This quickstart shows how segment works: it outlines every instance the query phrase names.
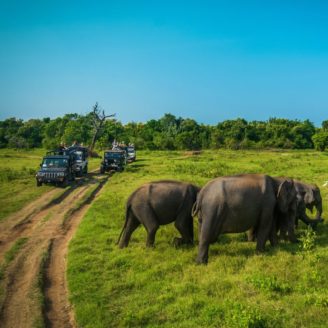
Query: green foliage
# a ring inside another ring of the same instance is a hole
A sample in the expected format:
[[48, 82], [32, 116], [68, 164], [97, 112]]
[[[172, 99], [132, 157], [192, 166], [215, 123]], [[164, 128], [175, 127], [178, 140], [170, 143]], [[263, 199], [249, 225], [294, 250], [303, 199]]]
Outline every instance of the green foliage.
[[[289, 149], [309, 149], [314, 147], [318, 150], [324, 150], [328, 145], [326, 121], [322, 123], [323, 128], [316, 131], [314, 125], [308, 120], [303, 121], [271, 118], [267, 121], [247, 121], [241, 118], [220, 122], [214, 126], [199, 124], [193, 119], [177, 117], [167, 112], [163, 117], [157, 120], [153, 119], [145, 123], [130, 122], [124, 125], [118, 121], [113, 119], [105, 120], [97, 134], [97, 147], [103, 149], [110, 147], [114, 140], [135, 144], [137, 149], [166, 150], [191, 150], [215, 148], [240, 149], [280, 148]], [[93, 118], [94, 112], [85, 115], [69, 114], [53, 119], [46, 118], [42, 120], [32, 119], [25, 122], [14, 118], [0, 121], [0, 148], [30, 148], [43, 146], [48, 149], [52, 149], [63, 143], [69, 145], [75, 140], [86, 145], [91, 145], [94, 133]]]
[[27, 242], [28, 238], [24, 237], [25, 238], [19, 238], [14, 244], [4, 255], [4, 259], [3, 263], [0, 264], [0, 279], [1, 281], [4, 277], [4, 273], [7, 267], [14, 259], [16, 255], [19, 251], [25, 244]]
[[54, 187], [49, 186], [45, 186], [41, 188], [36, 188], [35, 174], [41, 162], [42, 156], [45, 152], [45, 150], [36, 149], [27, 151], [25, 150], [18, 150], [0, 149], [0, 221], [5, 218], [10, 214], [18, 210], [33, 199], [39, 196], [44, 192], [48, 191]]
[[302, 251], [309, 252], [313, 250], [315, 246], [316, 234], [316, 232], [310, 227], [308, 227], [299, 239], [300, 239], [301, 243], [300, 244], [300, 250]]
[[242, 304], [237, 302], [230, 305], [229, 307], [227, 323], [228, 323], [228, 327], [249, 328], [264, 328], [269, 326], [265, 317], [264, 318], [259, 309], [253, 308]]
[[28, 238], [19, 238], [11, 248], [8, 252], [6, 252], [4, 257], [5, 261], [5, 265], [9, 264], [15, 257], [16, 255], [19, 251], [24, 245], [27, 242]]
[[287, 293], [291, 291], [291, 287], [287, 283], [283, 283], [278, 281], [277, 277], [273, 276], [274, 277], [267, 276], [263, 276], [260, 275], [249, 278], [248, 277], [248, 281], [254, 285], [257, 288], [263, 291], [268, 292], [274, 292], [283, 294]]
[[327, 148], [328, 148], [328, 131], [326, 130], [319, 130], [317, 133], [312, 136], [312, 139], [316, 150], [323, 151]]

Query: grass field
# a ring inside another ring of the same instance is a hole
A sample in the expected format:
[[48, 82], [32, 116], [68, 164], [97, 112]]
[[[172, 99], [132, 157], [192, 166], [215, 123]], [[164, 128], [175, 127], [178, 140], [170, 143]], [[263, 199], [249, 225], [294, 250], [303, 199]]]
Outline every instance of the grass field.
[[[24, 150], [0, 149], [0, 221], [2, 220], [12, 213], [16, 212], [29, 202], [38, 197], [45, 192], [55, 188], [52, 186], [48, 186], [36, 187], [35, 176], [46, 150], [42, 149]], [[89, 169], [91, 170], [99, 167], [100, 163], [100, 159], [91, 159], [90, 162]]]
[[192, 182], [201, 186], [214, 177], [238, 173], [265, 173], [276, 176], [287, 176], [318, 184], [322, 189], [324, 211], [327, 207], [328, 191], [322, 184], [327, 180], [328, 154], [310, 151], [220, 151], [205, 151], [197, 156], [187, 152], [138, 152], [138, 161], [128, 166], [124, 173], [115, 174], [104, 187], [104, 191], [93, 203], [70, 245], [68, 264], [68, 276], [71, 301], [74, 307], [79, 327], [327, 327], [328, 317], [328, 226], [325, 221], [314, 234], [303, 226], [297, 231], [302, 240], [300, 244], [281, 243], [274, 250], [267, 244], [267, 252], [262, 255], [255, 255], [255, 244], [245, 242], [245, 234], [223, 235], [210, 249], [208, 266], [196, 266], [197, 246], [174, 249], [172, 239], [178, 234], [172, 224], [161, 228], [157, 232], [155, 249], [145, 248], [146, 234], [142, 226], [133, 235], [128, 248], [120, 250], [115, 244], [124, 222], [125, 203], [130, 193], [145, 182], [161, 179], [175, 179]]

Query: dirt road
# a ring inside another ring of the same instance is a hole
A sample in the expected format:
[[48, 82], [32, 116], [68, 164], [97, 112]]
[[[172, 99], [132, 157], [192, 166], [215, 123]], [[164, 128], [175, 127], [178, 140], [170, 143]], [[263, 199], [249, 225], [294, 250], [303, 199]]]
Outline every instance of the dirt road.
[[[27, 206], [23, 209], [0, 224], [0, 262], [2, 266], [0, 274], [0, 327], [12, 328], [47, 327], [75, 327], [74, 314], [68, 301], [68, 297], [66, 277], [66, 264], [68, 245], [89, 206], [93, 199], [97, 196], [108, 179], [108, 176], [92, 173], [87, 178], [83, 178], [75, 182], [73, 186], [58, 194], [58, 189], [52, 190]], [[10, 261], [7, 254], [16, 249], [17, 254]]]

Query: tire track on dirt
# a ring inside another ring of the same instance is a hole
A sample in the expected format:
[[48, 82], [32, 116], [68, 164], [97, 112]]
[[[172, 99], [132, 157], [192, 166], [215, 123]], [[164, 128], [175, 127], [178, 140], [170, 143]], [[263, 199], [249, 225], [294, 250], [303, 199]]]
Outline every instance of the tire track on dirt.
[[[66, 273], [66, 264], [67, 246], [88, 208], [91, 201], [99, 192], [109, 177], [102, 180], [97, 176], [92, 182], [75, 189], [61, 202], [43, 210], [31, 218], [32, 225], [23, 225], [24, 229], [16, 235], [16, 239], [23, 236], [29, 238], [12, 263], [6, 268], [5, 277], [1, 284], [4, 290], [3, 296], [0, 300], [0, 319], [1, 327], [33, 327], [45, 323], [47, 327], [74, 327], [74, 318], [67, 299]], [[46, 279], [43, 287], [44, 297], [41, 292], [41, 286], [42, 278]], [[42, 219], [50, 213], [50, 217], [47, 221]], [[47, 254], [49, 261], [43, 261]], [[45, 300], [42, 305], [41, 299]], [[69, 216], [65, 217], [68, 212]], [[92, 189], [97, 184], [96, 188]]]
[[[78, 197], [89, 187], [86, 185], [81, 185], [80, 188], [74, 187], [76, 188], [69, 189], [69, 193], [67, 193], [65, 198], [62, 201], [62, 203], [54, 204], [43, 210], [42, 211], [40, 206], [33, 213], [29, 213], [24, 219], [17, 222], [8, 222], [6, 227], [1, 227], [0, 238], [1, 242], [0, 247], [0, 260], [3, 260], [4, 255], [19, 238], [26, 237], [30, 237], [36, 227], [37, 228], [38, 224], [42, 224], [42, 220], [46, 217], [58, 211], [58, 207], [60, 207], [67, 204], [67, 202], [71, 202]], [[40, 205], [42, 198], [33, 203], [37, 203]], [[53, 201], [51, 199], [50, 203]]]
[[107, 180], [101, 182], [80, 207], [74, 210], [69, 220], [65, 222], [64, 228], [60, 234], [54, 239], [52, 241], [49, 258], [44, 267], [44, 286], [43, 293], [45, 297], [45, 304], [44, 315], [46, 327], [57, 328], [76, 328], [74, 313], [68, 299], [68, 290], [66, 276], [68, 246], [86, 212], [89, 208], [92, 201], [98, 194]]

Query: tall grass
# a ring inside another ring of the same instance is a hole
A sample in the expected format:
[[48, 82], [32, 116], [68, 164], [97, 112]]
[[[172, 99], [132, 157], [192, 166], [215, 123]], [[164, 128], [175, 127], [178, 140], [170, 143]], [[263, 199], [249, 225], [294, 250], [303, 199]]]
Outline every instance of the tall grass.
[[[182, 152], [138, 152], [139, 161], [130, 165], [124, 173], [115, 174], [104, 187], [103, 193], [96, 198], [81, 224], [76, 235], [70, 244], [68, 267], [70, 299], [74, 306], [78, 323], [82, 327], [325, 327], [328, 320], [328, 288], [326, 280], [328, 272], [328, 224], [320, 225], [314, 237], [301, 225], [298, 233], [303, 235], [301, 244], [297, 245], [283, 242], [275, 249], [267, 245], [267, 253], [256, 256], [254, 243], [245, 242], [244, 234], [221, 235], [218, 242], [211, 246], [208, 266], [196, 266], [197, 247], [173, 248], [172, 239], [179, 234], [172, 224], [160, 227], [156, 236], [155, 249], [145, 248], [146, 233], [142, 226], [134, 232], [128, 248], [121, 250], [115, 244], [124, 222], [125, 202], [132, 191], [145, 182], [161, 179], [177, 179], [202, 185], [215, 176], [242, 173], [259, 172], [282, 176], [290, 176], [321, 185], [325, 181], [328, 158], [325, 154], [300, 151], [279, 152], [237, 151], [207, 151], [197, 156]], [[328, 189], [322, 188], [325, 210], [327, 203]], [[195, 221], [195, 235], [198, 226]]]

